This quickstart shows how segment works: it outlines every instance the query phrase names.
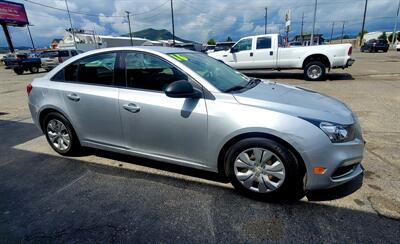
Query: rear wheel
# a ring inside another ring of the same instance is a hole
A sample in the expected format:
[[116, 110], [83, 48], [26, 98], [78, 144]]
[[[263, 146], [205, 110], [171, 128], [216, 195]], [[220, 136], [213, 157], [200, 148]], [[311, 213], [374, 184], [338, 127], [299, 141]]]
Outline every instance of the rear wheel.
[[282, 145], [272, 140], [264, 138], [249, 138], [238, 142], [231, 147], [228, 151], [225, 158], [225, 168], [226, 174], [234, 187], [241, 193], [249, 197], [265, 200], [299, 200], [304, 196], [303, 183], [304, 171], [296, 158], [290, 150]]
[[39, 68], [37, 67], [33, 67], [29, 68], [30, 72], [33, 73], [38, 73], [39, 72]]
[[80, 147], [80, 143], [72, 126], [66, 118], [62, 115], [56, 112], [52, 112], [45, 116], [42, 127], [48, 142], [53, 149], [59, 154], [68, 156], [75, 155], [78, 151]]
[[24, 70], [20, 68], [14, 68], [13, 71], [18, 75], [22, 75], [24, 72]]
[[307, 80], [314, 81], [322, 80], [325, 78], [326, 72], [326, 67], [322, 62], [318, 61], [312, 61], [305, 66], [304, 71], [304, 75]]

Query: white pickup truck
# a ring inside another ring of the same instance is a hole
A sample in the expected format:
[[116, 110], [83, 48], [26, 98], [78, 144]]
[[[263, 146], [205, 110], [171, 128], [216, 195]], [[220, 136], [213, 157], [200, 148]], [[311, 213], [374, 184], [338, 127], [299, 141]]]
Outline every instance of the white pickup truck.
[[271, 69], [277, 70], [292, 69], [300, 69], [304, 70], [304, 75], [307, 80], [321, 80], [325, 78], [326, 73], [326, 69], [341, 68], [346, 68], [352, 65], [355, 60], [351, 58], [352, 50], [352, 45], [346, 44], [307, 46], [303, 47], [301, 46], [285, 47], [281, 36], [277, 34], [269, 34], [267, 35], [262, 35], [245, 37], [241, 39], [229, 50], [210, 53], [209, 56], [219, 60], [236, 69], [247, 71]]

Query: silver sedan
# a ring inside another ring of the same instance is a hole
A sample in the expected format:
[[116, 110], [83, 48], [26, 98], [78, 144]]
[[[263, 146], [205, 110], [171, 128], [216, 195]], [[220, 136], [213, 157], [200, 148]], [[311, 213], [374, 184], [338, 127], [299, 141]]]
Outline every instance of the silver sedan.
[[333, 98], [299, 87], [294, 87], [247, 77], [224, 64], [203, 54], [182, 49], [159, 47], [125, 47], [97, 50], [78, 55], [58, 66], [44, 77], [38, 78], [28, 85], [29, 106], [34, 123], [44, 132], [51, 147], [62, 155], [78, 154], [82, 147], [90, 147], [148, 158], [160, 161], [219, 173], [228, 178], [236, 189], [247, 196], [265, 199], [301, 199], [307, 191], [323, 190], [341, 185], [362, 175], [361, 161], [363, 156], [364, 143], [357, 117], [345, 104]]

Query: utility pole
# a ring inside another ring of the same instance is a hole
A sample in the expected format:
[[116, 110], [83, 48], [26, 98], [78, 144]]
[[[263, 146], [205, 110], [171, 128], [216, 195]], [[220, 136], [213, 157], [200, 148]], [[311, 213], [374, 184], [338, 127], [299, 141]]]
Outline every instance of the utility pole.
[[129, 11], [125, 11], [126, 15], [127, 13], [127, 17], [129, 28], [129, 33], [131, 46], [133, 46], [133, 42], [132, 35], [131, 26], [130, 17], [130, 13]]
[[[27, 27], [30, 38], [32, 45], [34, 51], [36, 51], [36, 50], [32, 36], [30, 30], [29, 26], [31, 25], [27, 24]], [[33, 26], [32, 24], [31, 26]]]
[[365, 0], [365, 5], [363, 19], [361, 32], [359, 45], [361, 46], [363, 41], [364, 33], [365, 24], [366, 14], [367, 10], [368, 0]]
[[74, 28], [73, 30], [72, 22], [70, 14], [68, 5], [67, 0], [65, 0], [66, 7], [68, 14], [70, 24], [72, 35], [72, 36], [74, 43], [75, 49], [78, 49], [77, 46], [75, 38]]
[[332, 42], [333, 34], [335, 22], [333, 22], [332, 25], [331, 33], [330, 38], [330, 45]]
[[400, 0], [399, 1], [397, 11], [395, 22], [394, 30], [392, 36], [392, 46], [394, 47], [396, 39], [397, 39], [396, 31], [397, 29], [397, 25], [398, 19], [400, 8]]
[[302, 14], [301, 30], [300, 34], [301, 36], [301, 42], [303, 45], [303, 33], [304, 19], [304, 11]]
[[319, 0], [315, 0], [314, 14], [313, 23], [313, 27], [311, 36], [310, 45], [313, 45], [314, 43], [314, 36], [315, 32], [314, 34], [315, 28], [316, 19], [317, 5], [317, 1]]
[[343, 42], [344, 34], [345, 21], [343, 21], [342, 29], [341, 40], [341, 44]]
[[268, 24], [267, 20], [268, 22], [268, 17], [267, 12], [268, 8], [266, 6], [265, 9], [265, 34], [267, 34], [267, 22]]
[[175, 46], [175, 32], [174, 17], [173, 2], [173, 0], [171, 0], [171, 14], [172, 26], [173, 42], [173, 46]]

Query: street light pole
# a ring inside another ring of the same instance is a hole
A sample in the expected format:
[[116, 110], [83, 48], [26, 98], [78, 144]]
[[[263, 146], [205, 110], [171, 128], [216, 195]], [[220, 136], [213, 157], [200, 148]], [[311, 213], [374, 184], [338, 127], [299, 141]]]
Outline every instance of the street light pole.
[[36, 51], [36, 50], [33, 39], [31, 33], [29, 26], [31, 25], [27, 24], [27, 27], [30, 38], [32, 45], [34, 51]]
[[341, 40], [341, 44], [343, 42], [344, 34], [345, 21], [343, 21], [342, 29]]
[[365, 3], [365, 5], [363, 19], [361, 32], [359, 45], [361, 46], [362, 44], [363, 39], [364, 35], [365, 22], [367, 9], [368, 1], [369, 0], [366, 0]]
[[330, 43], [332, 43], [333, 34], [335, 22], [332, 23], [332, 28], [330, 38]]
[[267, 10], [269, 9], [266, 7], [265, 7], [265, 34], [267, 34], [267, 29], [268, 17], [267, 13], [268, 14]]
[[129, 33], [131, 46], [133, 46], [133, 42], [132, 35], [131, 26], [130, 17], [130, 13], [129, 11], [125, 11], [126, 15], [127, 13], [127, 17], [129, 28]]
[[173, 42], [173, 46], [175, 46], [175, 32], [174, 17], [173, 2], [173, 0], [171, 0], [171, 14], [172, 26]]
[[316, 18], [317, 6], [317, 0], [315, 0], [314, 14], [313, 23], [313, 27], [311, 36], [310, 45], [313, 45], [314, 43], [314, 35]]
[[303, 34], [304, 20], [304, 11], [302, 14], [301, 30], [300, 34], [301, 36], [301, 42], [303, 46]]
[[77, 49], [77, 45], [76, 43], [74, 30], [72, 24], [72, 22], [70, 14], [68, 5], [67, 0], [65, 0], [66, 7], [68, 14], [70, 25], [73, 39], [74, 43], [75, 49]]
[[400, 0], [399, 1], [397, 11], [395, 22], [394, 30], [392, 36], [392, 46], [394, 47], [396, 39], [397, 39], [396, 31], [397, 29], [397, 25], [398, 19], [400, 8]]

